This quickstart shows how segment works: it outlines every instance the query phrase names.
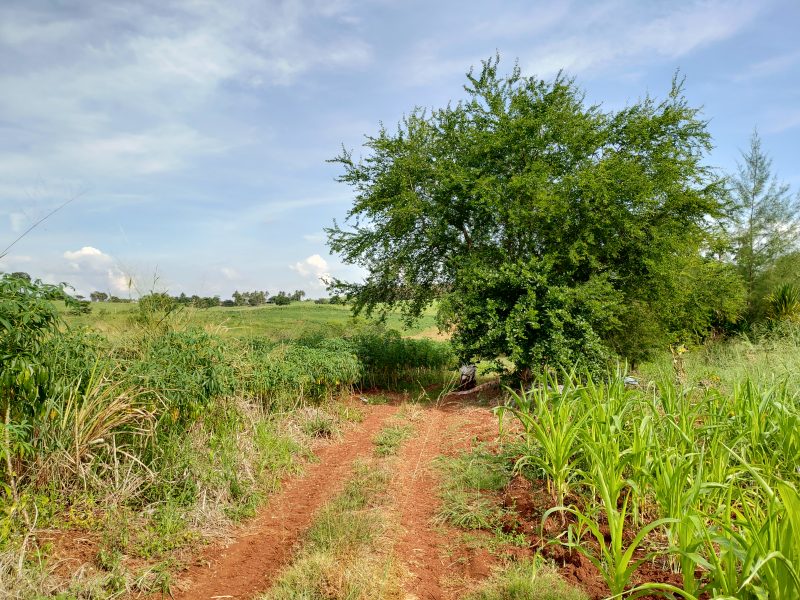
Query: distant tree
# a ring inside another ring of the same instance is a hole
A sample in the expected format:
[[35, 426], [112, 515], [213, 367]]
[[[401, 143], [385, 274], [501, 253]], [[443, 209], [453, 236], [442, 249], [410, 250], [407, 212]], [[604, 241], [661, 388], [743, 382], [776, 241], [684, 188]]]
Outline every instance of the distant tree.
[[762, 149], [760, 136], [755, 130], [751, 136], [749, 149], [741, 153], [743, 162], [738, 164], [738, 173], [732, 180], [733, 211], [732, 216], [732, 240], [736, 264], [746, 284], [750, 313], [758, 312], [758, 303], [768, 291], [758, 289], [759, 280], [773, 267], [779, 259], [797, 249], [800, 236], [800, 223], [797, 218], [800, 211], [800, 196], [792, 196], [788, 184], [778, 182], [772, 171], [772, 161]]
[[271, 297], [270, 302], [278, 306], [283, 306], [288, 305], [292, 302], [292, 298], [284, 291], [279, 291], [276, 295]]
[[266, 303], [266, 294], [262, 291], [255, 291], [247, 293], [247, 304], [250, 306], [258, 306], [262, 305]]
[[11, 277], [21, 279], [22, 279], [28, 282], [31, 282], [32, 280], [31, 276], [26, 272], [15, 272], [11, 273]]
[[90, 294], [91, 301], [96, 302], [106, 302], [110, 296], [106, 293], [98, 291], [95, 291]]
[[78, 300], [76, 303], [71, 305], [68, 310], [68, 314], [77, 315], [87, 314], [91, 313], [91, 302], [84, 300]]
[[247, 302], [245, 295], [236, 290], [232, 295], [233, 302], [237, 306], [246, 306]]
[[236, 304], [234, 300], [230, 299], [226, 299], [221, 302], [221, 306], [226, 307], [232, 307], [236, 306]]
[[292, 301], [300, 301], [305, 297], [306, 293], [305, 291], [301, 290], [295, 290], [291, 296], [290, 297]]
[[206, 297], [192, 296], [192, 304], [195, 308], [206, 309], [218, 306], [220, 305], [220, 296]]
[[191, 303], [191, 299], [183, 292], [178, 296], [174, 298], [177, 304], [184, 305], [188, 305]]

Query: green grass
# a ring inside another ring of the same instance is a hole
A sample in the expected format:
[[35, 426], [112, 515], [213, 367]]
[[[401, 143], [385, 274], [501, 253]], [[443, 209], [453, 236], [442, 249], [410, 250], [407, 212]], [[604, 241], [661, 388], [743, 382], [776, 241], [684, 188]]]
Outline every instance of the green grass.
[[480, 445], [468, 451], [452, 457], [443, 456], [438, 459], [437, 464], [442, 475], [439, 492], [442, 503], [437, 515], [437, 519], [467, 530], [482, 529], [493, 531], [497, 534], [501, 534], [500, 525], [505, 512], [498, 500], [485, 492], [500, 491], [507, 485], [511, 477], [511, 466], [508, 457], [491, 453], [484, 446]]
[[285, 569], [273, 587], [263, 596], [261, 600], [293, 600], [383, 598], [397, 598], [399, 589], [399, 571], [392, 558], [385, 535], [388, 525], [388, 518], [383, 509], [387, 499], [386, 492], [389, 480], [389, 471], [385, 462], [373, 460], [373, 462], [357, 462], [352, 476], [341, 493], [320, 511], [306, 535], [300, 550], [291, 565]]
[[413, 425], [407, 424], [397, 424], [395, 425], [390, 425], [384, 428], [374, 437], [373, 442], [375, 445], [375, 454], [380, 457], [396, 455], [403, 442], [411, 437], [414, 431]]
[[[748, 378], [765, 383], [771, 381], [786, 381], [791, 392], [800, 392], [800, 327], [785, 326], [782, 330], [758, 339], [743, 337], [721, 342], [717, 341], [693, 348], [679, 357], [685, 374], [686, 385], [721, 388], [729, 392], [735, 382]], [[656, 380], [674, 376], [676, 366], [669, 352], [664, 352], [648, 362], [641, 365], [638, 370], [646, 379]]]
[[[369, 321], [362, 317], [353, 319], [350, 307], [338, 305], [320, 305], [305, 301], [283, 306], [266, 305], [259, 307], [217, 307], [206, 309], [187, 307], [181, 309], [176, 317], [188, 324], [210, 329], [227, 338], [263, 337], [275, 341], [295, 339], [322, 329], [330, 332], [329, 336], [341, 335], [359, 325], [366, 325]], [[92, 303], [92, 312], [86, 315], [69, 315], [61, 302], [60, 308], [66, 321], [71, 325], [87, 327], [114, 337], [126, 331], [132, 318], [138, 313], [138, 305], [134, 303], [104, 303]], [[399, 314], [393, 313], [387, 319], [387, 327], [401, 331], [406, 335], [417, 335], [435, 330], [435, 307], [429, 307], [418, 321], [410, 328], [406, 329]]]
[[486, 582], [466, 596], [464, 600], [586, 600], [587, 596], [582, 591], [567, 584], [553, 568], [545, 565], [540, 565], [534, 560], [510, 564], [502, 570], [497, 572]]

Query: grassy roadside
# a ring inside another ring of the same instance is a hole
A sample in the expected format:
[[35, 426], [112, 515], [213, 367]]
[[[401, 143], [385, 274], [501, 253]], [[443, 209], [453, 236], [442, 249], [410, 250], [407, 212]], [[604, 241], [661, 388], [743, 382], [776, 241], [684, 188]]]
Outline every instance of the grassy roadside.
[[587, 596], [580, 590], [571, 586], [565, 582], [553, 567], [540, 561], [533, 560], [510, 563], [495, 572], [490, 579], [482, 584], [466, 596], [463, 600], [586, 600]]
[[524, 536], [507, 532], [505, 524], [516, 520], [515, 510], [503, 506], [500, 495], [512, 479], [514, 461], [512, 455], [504, 452], [495, 453], [482, 444], [478, 444], [467, 450], [454, 455], [439, 457], [437, 464], [441, 477], [439, 491], [441, 506], [437, 515], [438, 522], [455, 527], [462, 531], [461, 541], [465, 546], [484, 549], [502, 562], [489, 579], [476, 585], [465, 598], [473, 600], [584, 600], [587, 596], [563, 580], [554, 568], [538, 557], [517, 561], [509, 550], [513, 546], [528, 547], [528, 542]]
[[[329, 402], [278, 415], [265, 412], [262, 407], [239, 398], [220, 403], [206, 419], [161, 450], [169, 454], [170, 471], [155, 474], [171, 492], [135, 511], [124, 499], [145, 484], [146, 472], [123, 468], [104, 496], [97, 492], [80, 496], [80, 502], [67, 507], [60, 506], [55, 489], [51, 500], [42, 490], [32, 506], [49, 507], [49, 512], [37, 509], [36, 529], [26, 541], [28, 551], [20, 563], [18, 545], [9, 545], [0, 551], [0, 597], [23, 600], [51, 597], [61, 600], [110, 599], [134, 593], [168, 592], [175, 572], [198, 551], [205, 540], [224, 535], [234, 523], [253, 514], [266, 497], [278, 489], [281, 478], [301, 471], [303, 463], [313, 458], [311, 448], [325, 438], [337, 438], [350, 422], [362, 420], [364, 412], [338, 402]], [[70, 571], [64, 571], [63, 560], [70, 559]]]

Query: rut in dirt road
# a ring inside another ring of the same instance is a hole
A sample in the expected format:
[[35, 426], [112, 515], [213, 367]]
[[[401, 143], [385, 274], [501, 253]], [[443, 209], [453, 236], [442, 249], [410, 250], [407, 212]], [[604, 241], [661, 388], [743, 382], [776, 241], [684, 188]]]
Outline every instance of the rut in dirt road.
[[291, 560], [295, 544], [311, 524], [317, 510], [337, 494], [349, 476], [355, 460], [373, 452], [372, 436], [378, 432], [387, 418], [396, 412], [396, 406], [372, 406], [364, 422], [346, 434], [342, 441], [323, 448], [317, 454], [320, 462], [310, 466], [303, 476], [290, 480], [281, 492], [274, 496], [251, 524], [248, 532], [225, 549], [211, 548], [203, 556], [210, 566], [191, 566], [181, 579], [180, 590], [173, 590], [175, 600], [204, 600], [214, 598], [250, 599], [267, 589], [281, 569]]
[[[435, 527], [433, 523], [441, 504], [438, 494], [439, 482], [434, 463], [436, 458], [450, 451], [468, 447], [470, 438], [475, 432], [496, 429], [495, 419], [487, 409], [461, 411], [465, 408], [459, 401], [427, 409], [416, 437], [405, 444], [398, 462], [398, 471], [391, 484], [403, 532], [395, 548], [396, 554], [411, 574], [404, 586], [405, 600], [443, 600], [460, 597], [459, 591], [452, 587], [452, 574], [469, 577], [471, 573], [463, 573], [461, 567], [455, 567], [447, 552], [452, 549], [457, 535], [451, 536], [441, 527]], [[469, 550], [461, 549], [469, 555]]]

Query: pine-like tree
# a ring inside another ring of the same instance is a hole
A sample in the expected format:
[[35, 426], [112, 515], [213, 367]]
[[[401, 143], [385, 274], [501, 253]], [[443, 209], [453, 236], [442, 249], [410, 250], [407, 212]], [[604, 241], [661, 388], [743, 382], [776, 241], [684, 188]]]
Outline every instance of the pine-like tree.
[[734, 204], [732, 237], [736, 263], [746, 283], [751, 311], [758, 300], [757, 295], [758, 280], [778, 259], [795, 250], [800, 239], [800, 222], [798, 218], [800, 211], [800, 198], [791, 195], [789, 185], [779, 182], [772, 172], [772, 161], [762, 149], [759, 133], [754, 130], [748, 151], [742, 153], [743, 162], [738, 164], [738, 173], [732, 180], [732, 199]]

